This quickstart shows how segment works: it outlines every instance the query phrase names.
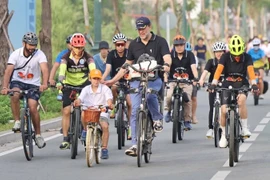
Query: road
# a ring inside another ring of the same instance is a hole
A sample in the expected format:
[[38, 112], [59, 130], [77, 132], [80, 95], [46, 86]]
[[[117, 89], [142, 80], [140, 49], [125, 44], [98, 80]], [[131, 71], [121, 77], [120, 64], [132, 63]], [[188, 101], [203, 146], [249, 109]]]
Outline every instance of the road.
[[194, 125], [192, 130], [185, 133], [184, 141], [180, 141], [176, 144], [172, 144], [171, 139], [171, 134], [172, 124], [165, 124], [163, 132], [158, 134], [154, 141], [153, 148], [153, 153], [150, 164], [143, 164], [141, 168], [137, 168], [136, 158], [124, 155], [124, 149], [128, 148], [131, 142], [127, 142], [127, 146], [122, 150], [117, 149], [116, 131], [112, 120], [110, 125], [109, 160], [102, 160], [101, 164], [95, 165], [91, 168], [87, 168], [83, 146], [79, 144], [79, 154], [75, 160], [70, 159], [70, 150], [60, 150], [59, 148], [62, 138], [58, 131], [46, 132], [47, 146], [41, 150], [35, 147], [34, 152], [35, 156], [31, 162], [26, 161], [21, 146], [21, 142], [15, 142], [6, 144], [0, 147], [0, 176], [2, 180], [12, 180], [16, 179], [25, 180], [54, 180], [63, 179], [67, 180], [82, 179], [99, 179], [103, 180], [112, 179], [130, 180], [137, 179], [157, 180], [161, 179], [200, 180], [237, 180], [241, 179], [248, 180], [261, 180], [270, 179], [270, 127], [269, 123], [270, 117], [270, 93], [266, 94], [264, 100], [261, 100], [259, 105], [255, 107], [253, 104], [253, 96], [249, 95], [247, 103], [248, 105], [249, 123], [252, 134], [251, 138], [241, 145], [240, 150], [240, 161], [233, 167], [229, 167], [228, 162], [229, 148], [222, 149], [214, 147], [214, 141], [206, 139], [205, 135], [207, 130], [208, 102], [207, 93], [203, 90], [198, 91], [198, 105], [197, 116], [200, 124]]

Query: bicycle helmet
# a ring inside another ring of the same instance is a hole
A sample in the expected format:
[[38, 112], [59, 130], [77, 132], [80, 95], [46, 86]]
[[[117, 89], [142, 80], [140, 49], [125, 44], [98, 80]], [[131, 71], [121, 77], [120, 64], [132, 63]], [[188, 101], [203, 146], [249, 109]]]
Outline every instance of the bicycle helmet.
[[80, 33], [77, 33], [73, 34], [71, 39], [70, 42], [71, 40], [71, 45], [75, 47], [84, 47], [86, 45], [86, 41], [84, 35]]
[[252, 41], [252, 45], [255, 46], [257, 45], [258, 47], [261, 43], [261, 40], [258, 38], [254, 38]]
[[69, 44], [71, 40], [72, 36], [73, 35], [69, 35], [66, 40], [66, 43]]
[[173, 42], [174, 45], [181, 45], [186, 43], [186, 38], [185, 37], [181, 35], [178, 35], [174, 37]]
[[29, 33], [26, 33], [23, 37], [22, 41], [30, 45], [37, 45], [38, 43], [38, 38], [36, 34], [32, 32], [27, 32]]
[[223, 42], [215, 42], [212, 47], [213, 51], [213, 52], [220, 51], [226, 51], [226, 44]]
[[123, 34], [122, 33], [118, 33], [117, 35], [116, 33], [112, 39], [113, 43], [115, 43], [119, 41], [125, 41], [126, 42], [127, 41], [127, 37]]
[[229, 49], [231, 54], [237, 56], [238, 56], [245, 52], [245, 44], [242, 38], [238, 35], [233, 35], [229, 42]]
[[188, 51], [192, 51], [192, 48], [190, 43], [188, 42], [186, 42], [185, 46], [185, 50]]

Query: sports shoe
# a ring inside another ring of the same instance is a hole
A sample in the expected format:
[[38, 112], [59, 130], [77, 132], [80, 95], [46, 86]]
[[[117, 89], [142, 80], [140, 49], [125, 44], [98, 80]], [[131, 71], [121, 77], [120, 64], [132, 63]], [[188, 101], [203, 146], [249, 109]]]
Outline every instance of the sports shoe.
[[35, 137], [35, 141], [37, 146], [39, 147], [37, 148], [41, 148], [40, 149], [45, 147], [46, 146], [46, 142], [45, 142], [43, 137], [39, 134], [38, 133]]
[[210, 139], [211, 138], [213, 138], [213, 129], [209, 129], [207, 132], [206, 137]]
[[153, 126], [154, 130], [154, 132], [156, 132], [157, 133], [162, 131], [163, 129], [162, 121], [160, 120], [154, 120]]
[[101, 159], [108, 159], [108, 157], [109, 159], [108, 150], [104, 148], [103, 150], [102, 148], [101, 155]]
[[241, 136], [242, 135], [244, 137], [250, 137], [251, 135], [251, 133], [248, 128], [242, 128]]
[[81, 141], [85, 141], [86, 140], [86, 136], [87, 132], [86, 130], [83, 130], [81, 134]]
[[264, 99], [264, 97], [265, 96], [261, 95], [260, 94], [259, 99]]
[[227, 140], [225, 136], [225, 135], [222, 134], [221, 138], [219, 142], [219, 147], [222, 148], [226, 148], [228, 144]]
[[125, 151], [125, 154], [129, 156], [136, 157], [137, 155], [137, 147], [138, 146], [134, 145], [132, 146], [128, 149]]
[[190, 121], [186, 121], [184, 122], [185, 130], [191, 130], [192, 129], [191, 122]]
[[165, 122], [168, 123], [172, 121], [172, 119], [170, 113], [171, 112], [167, 112], [167, 114], [165, 116]]
[[21, 124], [20, 120], [16, 120], [14, 125], [12, 129], [12, 131], [17, 132], [15, 131], [20, 131], [20, 128]]
[[63, 141], [60, 146], [59, 148], [62, 150], [69, 149], [70, 147], [70, 143], [66, 141]]

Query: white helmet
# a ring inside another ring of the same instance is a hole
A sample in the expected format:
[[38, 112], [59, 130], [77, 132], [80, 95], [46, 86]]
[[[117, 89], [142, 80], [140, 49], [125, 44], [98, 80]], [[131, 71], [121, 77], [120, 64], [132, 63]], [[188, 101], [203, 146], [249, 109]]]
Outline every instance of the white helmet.
[[258, 38], [254, 38], [252, 41], [252, 44], [253, 46], [256, 45], [254, 46], [259, 45], [261, 44], [261, 40]]
[[212, 48], [214, 52], [219, 51], [226, 51], [226, 44], [223, 42], [215, 42], [212, 47]]
[[126, 42], [127, 41], [127, 37], [123, 34], [121, 33], [119, 33], [115, 35], [114, 36], [112, 39], [113, 43], [115, 43], [119, 41], [125, 41]]

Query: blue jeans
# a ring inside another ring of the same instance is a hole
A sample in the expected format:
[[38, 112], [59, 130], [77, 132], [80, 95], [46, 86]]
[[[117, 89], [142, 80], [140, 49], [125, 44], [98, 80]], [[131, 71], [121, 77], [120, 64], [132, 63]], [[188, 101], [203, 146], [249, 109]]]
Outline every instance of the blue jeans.
[[[131, 125], [131, 131], [132, 141], [132, 145], [136, 145], [137, 143], [137, 137], [136, 124], [137, 124], [136, 120], [137, 111], [140, 105], [142, 96], [141, 97], [141, 93], [136, 93], [138, 94], [130, 94], [132, 105], [132, 109], [130, 121]], [[158, 103], [158, 99], [157, 95], [153, 94], [148, 94], [147, 99], [147, 103], [148, 109], [150, 113], [153, 120], [159, 120], [163, 119], [163, 115], [160, 113]], [[158, 91], [160, 90], [162, 86], [162, 82], [160, 78], [158, 78], [154, 81], [149, 81], [148, 83], [148, 87]], [[134, 81], [130, 82], [130, 88], [138, 88], [140, 83], [139, 81]]]

